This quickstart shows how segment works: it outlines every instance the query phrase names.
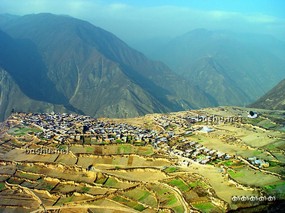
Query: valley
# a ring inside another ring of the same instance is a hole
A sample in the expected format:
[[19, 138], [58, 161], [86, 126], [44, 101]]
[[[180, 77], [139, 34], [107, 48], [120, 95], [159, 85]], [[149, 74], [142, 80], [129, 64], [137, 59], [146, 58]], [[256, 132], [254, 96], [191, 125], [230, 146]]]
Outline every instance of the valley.
[[0, 209], [25, 212], [43, 212], [47, 211], [68, 212], [159, 212], [223, 212], [248, 208], [263, 209], [278, 208], [277, 204], [285, 200], [284, 189], [285, 185], [284, 176], [284, 111], [255, 110], [259, 117], [252, 119], [247, 116], [250, 109], [239, 107], [217, 107], [163, 114], [150, 114], [140, 117], [123, 119], [95, 118], [88, 116], [65, 113], [13, 113], [1, 126], [0, 167]]

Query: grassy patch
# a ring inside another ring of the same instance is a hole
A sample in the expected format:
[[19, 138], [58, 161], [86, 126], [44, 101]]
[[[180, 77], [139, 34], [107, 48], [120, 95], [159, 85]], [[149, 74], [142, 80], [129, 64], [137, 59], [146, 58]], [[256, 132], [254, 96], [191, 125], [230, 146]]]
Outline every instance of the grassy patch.
[[257, 156], [263, 153], [261, 152], [263, 151], [258, 150], [254, 150], [252, 153], [253, 156]]
[[1, 191], [6, 188], [5, 185], [5, 183], [1, 182], [0, 185], [0, 191]]
[[196, 180], [198, 181], [188, 183], [188, 186], [191, 188], [195, 188], [199, 186], [205, 189], [209, 188], [208, 187], [207, 184], [203, 183], [205, 182], [200, 181]]
[[68, 150], [68, 146], [66, 145], [59, 145], [58, 148], [58, 150], [63, 150], [61, 151], [65, 150]]
[[158, 201], [160, 206], [162, 206], [168, 208], [172, 208], [178, 206], [182, 205], [181, 204], [173, 192], [173, 190], [170, 190], [166, 188], [160, 186], [154, 185], [150, 186], [157, 196]]
[[97, 178], [95, 183], [99, 184], [103, 184], [106, 180], [108, 177], [107, 177], [101, 173], [97, 173]]
[[210, 164], [218, 164], [223, 161], [220, 159], [216, 159], [212, 161], [211, 160]]
[[196, 157], [198, 158], [196, 159], [203, 160], [207, 157], [203, 154], [201, 154]]
[[85, 193], [89, 191], [90, 189], [90, 187], [87, 187], [85, 186], [81, 188], [81, 191]]
[[16, 176], [27, 179], [32, 180], [37, 180], [40, 176], [41, 175], [29, 173], [25, 173], [20, 171], [17, 171]]
[[178, 206], [171, 208], [175, 211], [173, 212], [180, 213], [184, 213], [185, 211], [183, 207], [181, 206]]
[[21, 184], [23, 181], [23, 179], [15, 177], [12, 177], [8, 179], [7, 182], [11, 184]]
[[272, 129], [278, 126], [269, 120], [264, 120], [262, 121], [258, 124], [258, 125], [266, 129]]
[[168, 198], [166, 204], [168, 206], [172, 206], [178, 202], [178, 200], [173, 194], [171, 195], [170, 195], [166, 198]]
[[116, 196], [111, 199], [117, 202], [132, 208], [138, 211], [142, 211], [146, 209], [144, 206], [134, 201], [126, 199], [121, 196]]
[[228, 174], [233, 178], [237, 178], [244, 177], [244, 173], [236, 171], [230, 170], [228, 170]]
[[164, 172], [168, 173], [172, 173], [178, 171], [178, 168], [176, 167], [168, 167], [162, 171], [164, 171]]
[[122, 143], [122, 140], [120, 139], [116, 139], [116, 143]]
[[149, 156], [154, 154], [154, 151], [152, 146], [148, 145], [149, 146], [144, 146], [138, 147], [137, 152], [138, 155], [144, 155]]
[[285, 197], [285, 181], [281, 182], [274, 184], [264, 186], [263, 188], [267, 194], [276, 196], [276, 197], [280, 199], [284, 199]]
[[29, 133], [36, 133], [41, 132], [43, 131], [37, 128], [23, 127], [19, 127], [17, 128], [13, 128], [8, 131], [8, 133], [14, 136], [23, 136]]
[[223, 164], [224, 165], [228, 167], [232, 165], [233, 163], [233, 161], [229, 160], [228, 161], [224, 161]]
[[74, 198], [74, 196], [70, 196], [68, 197], [64, 197], [60, 198], [60, 200], [55, 204], [58, 206], [60, 206], [66, 203], [72, 202], [72, 201]]
[[132, 208], [134, 208], [134, 209], [138, 211], [142, 211], [146, 209], [143, 205], [139, 204], [138, 204]]
[[202, 212], [205, 213], [212, 212], [212, 209], [216, 208], [215, 207], [212, 203], [208, 202], [207, 203], [203, 203], [193, 204], [194, 207], [198, 209]]
[[132, 200], [136, 200], [140, 201], [140, 202], [152, 207], [156, 207], [157, 205], [157, 201], [155, 197], [152, 193], [145, 189], [139, 187], [132, 190], [128, 191], [124, 193], [124, 196], [126, 196], [132, 199]]
[[117, 150], [117, 154], [130, 154], [132, 149], [132, 146], [128, 144], [123, 144], [119, 146]]
[[85, 149], [86, 153], [93, 153], [94, 152], [94, 148], [92, 147], [86, 147]]
[[113, 187], [115, 187], [116, 186], [118, 182], [115, 178], [109, 177], [107, 181], [105, 182], [104, 186]]
[[187, 191], [189, 190], [189, 186], [182, 180], [179, 178], [175, 179], [174, 179], [168, 182], [168, 184], [173, 185], [171, 186], [176, 186], [179, 190], [183, 191]]
[[40, 183], [35, 187], [38, 189], [50, 191], [53, 187], [54, 189], [54, 187], [56, 183], [52, 183], [49, 181], [47, 181], [43, 179], [38, 179], [40, 180], [36, 181]]

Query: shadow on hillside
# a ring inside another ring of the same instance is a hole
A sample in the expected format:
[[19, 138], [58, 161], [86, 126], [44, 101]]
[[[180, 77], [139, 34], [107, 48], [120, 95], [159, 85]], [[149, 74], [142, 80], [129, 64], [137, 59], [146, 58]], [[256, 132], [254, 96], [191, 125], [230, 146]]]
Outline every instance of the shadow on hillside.
[[80, 113], [80, 111], [76, 109], [71, 105], [66, 97], [56, 89], [56, 85], [51, 81], [47, 75], [48, 71], [36, 46], [31, 41], [27, 40], [16, 40], [10, 37], [6, 34], [0, 30], [0, 50], [0, 66], [2, 67], [10, 74], [21, 90], [22, 92], [30, 98], [35, 100], [57, 104], [64, 105], [68, 109]]

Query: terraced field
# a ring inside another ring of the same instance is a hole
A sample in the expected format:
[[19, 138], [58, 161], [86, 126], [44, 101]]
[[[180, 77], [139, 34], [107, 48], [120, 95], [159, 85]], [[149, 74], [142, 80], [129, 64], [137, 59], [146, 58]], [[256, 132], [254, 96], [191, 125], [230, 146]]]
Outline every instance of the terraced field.
[[[157, 148], [152, 141], [145, 142], [141, 139], [122, 141], [111, 134], [112, 141], [85, 135], [80, 140], [74, 138], [61, 142], [55, 138], [48, 139], [43, 136], [43, 130], [39, 127], [24, 124], [14, 118], [7, 122], [6, 129], [2, 129], [0, 148], [0, 211], [15, 212], [178, 212], [224, 212], [241, 208], [255, 208], [261, 204], [266, 206], [273, 203], [233, 202], [232, 196], [255, 196], [270, 195], [275, 196], [279, 199], [284, 199], [284, 134], [275, 115], [263, 113], [262, 119], [254, 121], [246, 119], [240, 124], [228, 124], [212, 125], [215, 131], [209, 134], [197, 132], [189, 134], [184, 133], [205, 124], [201, 123], [186, 127], [178, 122], [187, 112], [167, 114], [167, 118], [174, 121], [166, 127], [156, 118], [163, 115], [148, 115], [143, 118], [120, 120], [104, 120], [104, 122], [128, 123], [141, 128], [153, 128], [160, 131], [158, 138], [169, 138], [170, 150], [188, 141], [196, 141], [200, 144], [210, 149], [216, 149], [236, 157], [227, 160], [223, 159], [216, 159], [204, 165], [193, 160], [188, 166], [180, 164], [186, 157], [173, 156], [165, 147]], [[217, 109], [208, 109], [198, 111], [194, 113], [228, 114], [235, 115], [243, 113], [243, 109], [236, 109], [228, 108], [227, 112]], [[259, 168], [250, 164], [247, 158], [255, 156], [269, 162], [269, 166], [265, 168]], [[205, 158], [207, 154], [200, 154], [196, 159]], [[169, 137], [170, 132], [176, 136]]]
[[[129, 144], [97, 145], [91, 147], [79, 145], [71, 145], [69, 149], [69, 154], [59, 154], [47, 155], [27, 154], [25, 150], [21, 147], [14, 148], [18, 141], [10, 140], [5, 146], [8, 151], [1, 157], [0, 170], [0, 210], [9, 209], [14, 211], [29, 212], [33, 211], [42, 212], [46, 210], [53, 210], [57, 209], [62, 211], [72, 209], [72, 211], [85, 212], [90, 211], [95, 212], [103, 209], [111, 212], [119, 209], [122, 212], [156, 212], [159, 210], [163, 212], [184, 212], [189, 210], [189, 203], [184, 198], [185, 195], [177, 192], [175, 185], [171, 184], [170, 179], [179, 178], [181, 174], [173, 172], [168, 173], [169, 167], [175, 163], [166, 158], [152, 156], [155, 152], [151, 146], [141, 147], [137, 147]], [[192, 194], [194, 203], [198, 199], [204, 202], [209, 202], [208, 193], [205, 188], [203, 196], [199, 196], [195, 189], [189, 186], [185, 192]], [[88, 165], [93, 165], [92, 171], [87, 170]], [[190, 203], [190, 207], [195, 210], [195, 207]], [[213, 204], [213, 208], [219, 209], [220, 208]], [[100, 156], [96, 151], [100, 150]]]

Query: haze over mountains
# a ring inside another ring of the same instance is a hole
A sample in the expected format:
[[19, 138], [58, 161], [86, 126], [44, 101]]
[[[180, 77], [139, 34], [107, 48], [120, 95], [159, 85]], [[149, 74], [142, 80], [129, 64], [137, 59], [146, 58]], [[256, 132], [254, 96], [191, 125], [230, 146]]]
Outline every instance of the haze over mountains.
[[0, 107], [0, 121], [10, 114], [11, 110], [40, 112], [47, 111], [73, 112], [101, 117], [130, 117], [157, 112], [167, 112], [204, 107], [222, 105], [235, 105], [242, 106], [252, 103], [274, 86], [285, 77], [285, 43], [270, 36], [260, 35], [239, 34], [226, 31], [210, 31], [203, 29], [198, 29], [176, 38], [160, 48], [154, 50], [153, 58], [159, 59], [167, 64], [151, 60], [141, 53], [130, 47], [114, 35], [87, 22], [67, 16], [42, 13], [42, 14], [19, 16], [7, 15], [0, 15]]
[[20, 17], [7, 15], [2, 15], [0, 19], [1, 35], [1, 81], [0, 85], [1, 89], [1, 119], [7, 117], [13, 108], [18, 111], [37, 111], [56, 110], [77, 112], [94, 116], [117, 117], [125, 117], [141, 115], [147, 113], [173, 111], [208, 106], [214, 104], [215, 100], [199, 89], [175, 74], [163, 63], [151, 61], [139, 52], [133, 49], [114, 35], [87, 22], [66, 16], [61, 16], [49, 14], [38, 14], [36, 15], [28, 15]]
[[274, 86], [285, 77], [285, 43], [271, 36], [256, 34], [247, 34], [235, 33], [227, 31], [211, 31], [203, 29], [197, 29], [183, 35], [172, 40], [160, 48], [152, 51], [152, 57], [161, 60], [176, 72], [191, 81], [193, 85], [197, 85], [216, 99], [219, 105], [237, 105], [242, 106], [253, 102]]
[[254, 103], [250, 105], [251, 107], [267, 109], [281, 110], [285, 110], [285, 79], [284, 79], [277, 85], [268, 92]]

